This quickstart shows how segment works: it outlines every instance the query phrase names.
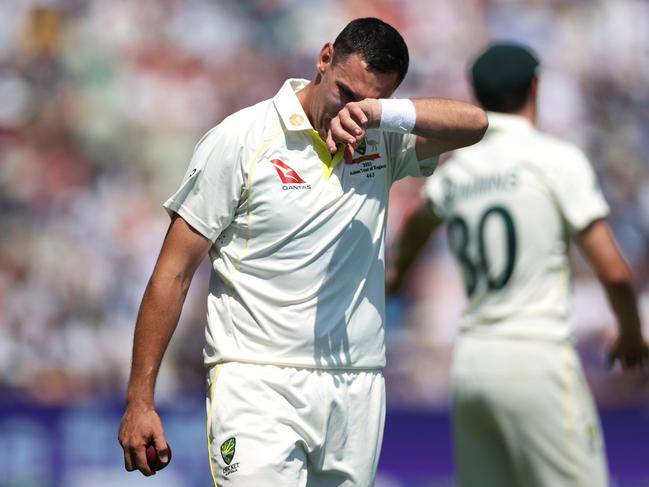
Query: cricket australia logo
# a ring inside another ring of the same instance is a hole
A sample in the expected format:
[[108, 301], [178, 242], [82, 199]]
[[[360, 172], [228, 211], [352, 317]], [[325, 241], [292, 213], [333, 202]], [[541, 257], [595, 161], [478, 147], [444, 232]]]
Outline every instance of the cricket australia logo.
[[222, 458], [227, 465], [230, 465], [235, 453], [236, 442], [236, 438], [232, 437], [222, 443], [220, 449]]
[[237, 471], [240, 462], [232, 463], [235, 454], [236, 442], [236, 437], [231, 437], [222, 443], [220, 447], [221, 456], [226, 465], [223, 469], [224, 476], [227, 476]]
[[364, 155], [366, 151], [367, 147], [367, 142], [365, 137], [363, 137], [356, 147], [355, 152], [359, 154], [360, 155]]
[[273, 166], [283, 184], [282, 188], [283, 190], [304, 189], [311, 189], [311, 185], [307, 184], [299, 175], [295, 170], [279, 159], [273, 159], [269, 161]]

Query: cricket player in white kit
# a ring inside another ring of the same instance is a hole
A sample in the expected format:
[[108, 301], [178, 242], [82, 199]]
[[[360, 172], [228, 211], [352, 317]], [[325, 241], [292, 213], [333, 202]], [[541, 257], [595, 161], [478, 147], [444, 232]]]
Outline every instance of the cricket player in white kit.
[[385, 364], [384, 338], [384, 242], [388, 194], [392, 182], [407, 175], [429, 175], [436, 166], [438, 153], [478, 142], [486, 128], [486, 113], [471, 104], [446, 100], [388, 100], [407, 72], [408, 49], [398, 32], [378, 19], [359, 19], [347, 25], [333, 44], [327, 43], [319, 53], [314, 80], [288, 80], [274, 98], [235, 113], [211, 130], [198, 144], [180, 188], [165, 204], [173, 219], [143, 301], [136, 326], [132, 371], [119, 438], [125, 453], [125, 468], [152, 475], [143, 457], [145, 445], [154, 443], [162, 464], [168, 461], [168, 448], [153, 402], [154, 381], [162, 356], [177, 323], [185, 293], [196, 267], [208, 252], [212, 264], [204, 356], [208, 372], [207, 427], [210, 466], [215, 485], [250, 486], [373, 486], [381, 443], [385, 408], [382, 368]]
[[449, 243], [462, 272], [468, 299], [460, 324], [460, 336], [454, 356], [453, 373], [454, 434], [459, 487], [604, 487], [608, 485], [604, 446], [597, 413], [571, 341], [572, 329], [569, 294], [569, 246], [572, 240], [578, 243], [606, 289], [620, 326], [620, 336], [611, 354], [628, 369], [646, 363], [648, 354], [642, 335], [630, 274], [605, 221], [609, 211], [588, 160], [577, 147], [536, 130], [537, 59], [529, 50], [514, 44], [495, 44], [481, 54], [472, 67], [472, 79], [477, 98], [488, 111], [490, 126], [481, 144], [456, 151], [425, 184], [423, 205], [407, 223], [398, 247], [395, 265], [388, 283], [392, 291], [399, 289], [404, 276], [433, 229], [443, 222], [447, 224]]

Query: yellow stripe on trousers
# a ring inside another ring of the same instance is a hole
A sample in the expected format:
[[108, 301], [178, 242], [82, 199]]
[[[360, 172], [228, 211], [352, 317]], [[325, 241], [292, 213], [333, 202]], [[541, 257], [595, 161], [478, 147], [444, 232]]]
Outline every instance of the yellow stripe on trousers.
[[562, 381], [564, 395], [563, 402], [564, 425], [568, 450], [567, 454], [570, 462], [573, 469], [572, 474], [575, 486], [583, 486], [581, 475], [581, 466], [579, 461], [578, 446], [579, 431], [576, 419], [578, 415], [577, 399], [578, 389], [575, 379], [575, 366], [571, 348], [567, 345], [562, 352]]
[[[216, 380], [220, 369], [220, 364], [217, 364], [213, 369], [213, 374], [210, 381], [209, 394], [209, 407], [207, 413], [206, 428], [206, 432], [208, 451], [208, 455], [210, 470], [212, 476], [213, 482], [215, 487], [219, 487], [218, 486], [214, 469], [211, 454], [211, 425], [212, 413], [214, 401], [214, 393]], [[210, 370], [210, 375], [212, 372]]]

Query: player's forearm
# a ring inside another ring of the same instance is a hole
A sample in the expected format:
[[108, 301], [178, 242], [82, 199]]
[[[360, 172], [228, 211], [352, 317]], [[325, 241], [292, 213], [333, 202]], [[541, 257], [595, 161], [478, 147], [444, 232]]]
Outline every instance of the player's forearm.
[[616, 316], [621, 335], [625, 338], [636, 338], [641, 336], [641, 327], [631, 270], [618, 247], [612, 232], [609, 226], [603, 218], [594, 221], [589, 225], [578, 235], [577, 240], [585, 256], [592, 266], [599, 280], [604, 287], [608, 297], [610, 305]]
[[153, 275], [146, 289], [139, 311], [135, 331], [131, 372], [127, 393], [127, 405], [138, 404], [144, 407], [152, 407], [153, 403], [155, 383], [161, 362], [172, 335], [177, 325], [187, 291], [189, 287], [189, 280], [175, 276], [164, 276], [161, 271]]
[[[377, 127], [388, 131], [393, 129], [399, 132], [399, 127], [410, 131], [417, 136], [416, 152], [419, 160], [423, 160], [443, 153], [474, 144], [481, 140], [488, 126], [488, 119], [485, 111], [474, 105], [462, 101], [431, 98], [425, 99], [401, 100], [387, 100], [387, 104], [375, 99], [368, 99], [363, 101], [363, 110], [368, 119], [368, 127]], [[414, 114], [412, 110], [414, 104]]]
[[[411, 132], [426, 139], [441, 139], [456, 143], [458, 148], [476, 143], [483, 137], [488, 125], [488, 119], [485, 111], [472, 104], [457, 100], [429, 98], [411, 99], [415, 109], [415, 122]], [[362, 108], [368, 119], [367, 128], [380, 128], [383, 115], [384, 117], [381, 101], [377, 99], [367, 99], [362, 102]]]
[[461, 147], [477, 143], [483, 136], [488, 126], [487, 114], [480, 108], [474, 105], [457, 100], [429, 98], [427, 99], [413, 99], [416, 111], [416, 122], [412, 133], [428, 139], [433, 138], [456, 142], [460, 148]]
[[482, 138], [488, 126], [487, 114], [480, 108], [462, 101], [430, 98], [408, 100], [367, 98], [357, 102], [347, 103], [331, 121], [329, 131], [326, 137], [326, 144], [332, 154], [336, 152], [338, 143], [346, 144], [352, 154], [354, 146], [359, 143], [368, 128], [378, 128], [385, 131], [406, 132], [417, 135], [416, 153], [419, 160], [424, 160], [439, 154], [476, 143]]

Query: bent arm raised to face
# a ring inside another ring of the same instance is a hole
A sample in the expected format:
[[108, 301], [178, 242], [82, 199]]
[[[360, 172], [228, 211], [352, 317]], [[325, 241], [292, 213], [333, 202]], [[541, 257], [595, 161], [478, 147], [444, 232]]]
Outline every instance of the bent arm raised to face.
[[[407, 104], [411, 101], [415, 109], [415, 121], [411, 132], [417, 136], [416, 153], [420, 161], [456, 149], [474, 144], [481, 140], [488, 126], [488, 119], [485, 111], [474, 105], [462, 101], [432, 98], [404, 100]], [[333, 154], [336, 150], [336, 143], [346, 143], [350, 153], [353, 153], [353, 146], [361, 140], [367, 128], [380, 128], [382, 119], [382, 104], [380, 99], [368, 98], [359, 101], [347, 103], [332, 121], [327, 140], [328, 147]]]
[[136, 322], [130, 379], [127, 390], [127, 407], [120, 427], [119, 438], [125, 453], [125, 465], [128, 471], [138, 469], [147, 476], [152, 473], [146, 464], [145, 447], [147, 443], [154, 442], [159, 453], [166, 449], [160, 421], [154, 410], [154, 388], [161, 361], [178, 322], [185, 298], [195, 271], [211, 247], [211, 241], [194, 230], [182, 218], [175, 216], [172, 220], [155, 267], [143, 297]]

